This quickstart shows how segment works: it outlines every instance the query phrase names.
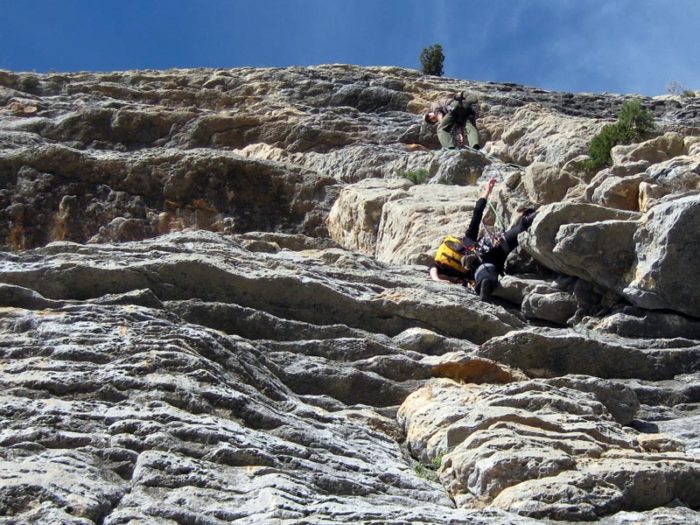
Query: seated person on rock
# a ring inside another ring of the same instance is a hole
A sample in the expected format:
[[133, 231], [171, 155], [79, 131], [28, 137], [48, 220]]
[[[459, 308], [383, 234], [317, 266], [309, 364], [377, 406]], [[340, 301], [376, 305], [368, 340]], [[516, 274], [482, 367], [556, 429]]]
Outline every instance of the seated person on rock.
[[477, 200], [470, 223], [462, 240], [449, 236], [444, 239], [429, 270], [431, 278], [435, 281], [451, 282], [471, 286], [479, 294], [481, 299], [488, 300], [498, 284], [498, 276], [503, 273], [506, 259], [509, 253], [518, 246], [518, 235], [529, 228], [535, 218], [535, 211], [531, 209], [525, 210], [516, 224], [499, 236], [479, 238], [479, 229], [488, 199], [496, 182], [492, 178], [487, 184], [481, 197]]
[[443, 148], [454, 149], [464, 147], [464, 136], [466, 131], [468, 145], [476, 150], [480, 148], [478, 131], [476, 127], [477, 112], [476, 111], [477, 99], [475, 95], [464, 96], [464, 92], [454, 97], [438, 100], [431, 105], [431, 110], [423, 117], [428, 124], [437, 124], [437, 136]]

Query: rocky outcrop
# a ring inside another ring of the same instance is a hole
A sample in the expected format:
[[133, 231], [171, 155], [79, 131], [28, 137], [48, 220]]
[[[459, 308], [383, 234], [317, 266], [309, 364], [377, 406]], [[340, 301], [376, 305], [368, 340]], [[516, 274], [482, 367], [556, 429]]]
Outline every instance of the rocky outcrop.
[[538, 162], [561, 165], [581, 154], [586, 153], [590, 137], [598, 133], [602, 127], [601, 123], [586, 117], [574, 117], [562, 114], [559, 108], [549, 108], [534, 104], [528, 104], [518, 109], [503, 129], [498, 140], [490, 143], [486, 151], [497, 155], [510, 162], [527, 165]]
[[569, 374], [584, 374], [602, 378], [636, 378], [656, 380], [670, 379], [687, 371], [700, 369], [700, 347], [694, 341], [669, 339], [638, 339], [614, 337], [604, 334], [588, 333], [565, 329], [528, 329], [510, 332], [504, 336], [492, 339], [480, 347], [477, 353], [482, 356], [523, 370], [531, 377], [551, 377]]
[[623, 293], [636, 305], [649, 309], [672, 309], [696, 317], [700, 317], [700, 304], [694, 287], [687, 284], [697, 282], [698, 276], [697, 257], [700, 253], [695, 251], [700, 244], [698, 235], [698, 222], [700, 218], [700, 197], [696, 195], [677, 199], [658, 205], [650, 210], [643, 223], [635, 235], [637, 262], [633, 278]]
[[461, 385], [443, 380], [425, 386], [407, 398], [399, 412], [399, 420], [405, 426], [410, 450], [421, 458], [439, 458], [438, 475], [458, 506], [488, 505], [532, 517], [577, 521], [589, 520], [619, 511], [655, 507], [677, 498], [696, 507], [700, 466], [700, 462], [678, 451], [679, 443], [669, 438], [653, 444], [654, 453], [643, 452], [646, 445], [614, 421], [609, 411], [626, 410], [631, 394], [601, 382], [588, 395], [570, 390], [578, 385], [535, 381], [528, 381], [502, 387]]
[[[5, 309], [2, 316], [3, 380], [4, 397], [2, 447], [8, 452], [3, 466], [5, 514], [43, 521], [74, 516], [110, 524], [129, 519], [248, 519], [252, 521], [341, 519], [346, 507], [355, 517], [370, 516], [383, 521], [449, 522], [454, 519], [472, 520], [473, 513], [455, 512], [439, 486], [417, 477], [399, 445], [400, 432], [392, 416], [396, 406], [424, 380], [435, 375], [467, 376], [469, 366], [463, 357], [444, 357], [438, 364], [424, 361], [426, 339], [405, 326], [442, 324], [441, 332], [449, 331], [451, 314], [465, 323], [452, 329], [460, 337], [468, 327], [465, 303], [440, 306], [420, 298], [424, 291], [423, 278], [388, 269], [385, 277], [372, 283], [376, 263], [332, 249], [316, 249], [280, 235], [276, 240], [302, 250], [250, 251], [217, 235], [201, 232], [189, 235], [172, 234], [150, 244], [99, 245], [57, 244], [22, 255], [6, 256], [1, 265], [3, 282], [0, 292]], [[490, 323], [498, 333], [511, 329], [505, 321], [521, 323], [502, 309], [494, 308], [492, 322], [472, 301], [479, 332]], [[476, 358], [471, 377], [480, 377], [487, 362]], [[469, 344], [455, 341], [441, 351], [472, 348]], [[490, 524], [504, 518], [496, 512], [477, 521]], [[47, 487], [38, 472], [49, 472], [53, 483]], [[404, 508], [417, 500], [424, 502], [407, 514]], [[247, 242], [256, 248], [267, 241]], [[311, 495], [327, 493], [326, 501]], [[54, 371], [42, 378], [46, 366]], [[45, 504], [34, 507], [37, 496]]]
[[474, 186], [414, 185], [407, 180], [391, 179], [387, 180], [370, 179], [348, 186], [341, 191], [329, 214], [328, 227], [330, 236], [341, 245], [362, 252], [388, 264], [423, 264], [431, 260], [436, 247], [444, 236], [465, 229], [464, 219], [472, 210], [478, 194]]
[[[693, 97], [642, 98], [658, 124], [657, 134], [637, 144], [614, 147], [611, 167], [592, 171], [585, 156], [590, 138], [615, 116], [628, 96], [558, 93], [514, 85], [428, 77], [405, 69], [333, 65], [314, 68], [144, 71], [36, 75], [0, 71], [0, 272], [0, 521], [11, 523], [422, 523], [527, 524], [588, 520], [607, 525], [699, 523], [700, 435], [700, 324], [694, 235], [700, 158], [700, 105]], [[510, 258], [492, 302], [482, 303], [469, 289], [430, 281], [425, 267], [444, 234], [462, 234], [484, 180], [498, 179], [484, 222], [491, 231], [509, 227], [524, 208], [538, 207], [537, 219]], [[483, 150], [442, 151], [421, 114], [435, 98], [457, 90], [478, 96]]]

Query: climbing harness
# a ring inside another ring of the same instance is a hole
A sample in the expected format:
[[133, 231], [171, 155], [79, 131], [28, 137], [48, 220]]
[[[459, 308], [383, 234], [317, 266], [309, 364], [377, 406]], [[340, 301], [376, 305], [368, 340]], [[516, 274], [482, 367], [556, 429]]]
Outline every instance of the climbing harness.
[[482, 216], [481, 225], [485, 233], [479, 240], [476, 247], [476, 252], [481, 256], [491, 249], [505, 242], [505, 235], [506, 227], [500, 215], [491, 202], [487, 200], [487, 203], [490, 209], [496, 218], [499, 230], [494, 225], [493, 229], [487, 225], [483, 217]]

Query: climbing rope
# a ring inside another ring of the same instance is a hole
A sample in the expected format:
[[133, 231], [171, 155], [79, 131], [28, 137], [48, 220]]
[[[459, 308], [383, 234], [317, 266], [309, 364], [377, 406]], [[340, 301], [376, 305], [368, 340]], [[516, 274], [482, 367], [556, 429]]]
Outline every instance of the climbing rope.
[[504, 224], [499, 213], [498, 213], [496, 209], [490, 201], [487, 201], [487, 203], [491, 209], [495, 216], [498, 223], [499, 223], [501, 230], [502, 233], [506, 231], [506, 229]]

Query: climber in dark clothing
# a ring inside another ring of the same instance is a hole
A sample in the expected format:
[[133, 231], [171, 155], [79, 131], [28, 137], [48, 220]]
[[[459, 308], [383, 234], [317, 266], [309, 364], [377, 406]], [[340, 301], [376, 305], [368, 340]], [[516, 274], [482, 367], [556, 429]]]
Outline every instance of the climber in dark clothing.
[[454, 149], [464, 146], [466, 132], [467, 145], [475, 149], [480, 149], [480, 137], [476, 126], [477, 114], [476, 107], [478, 102], [476, 95], [467, 95], [461, 94], [434, 102], [429, 112], [425, 114], [424, 121], [430, 124], [437, 124], [437, 136], [443, 148]]
[[482, 299], [487, 300], [498, 285], [498, 276], [503, 273], [507, 256], [518, 246], [518, 235], [529, 228], [535, 217], [535, 210], [526, 210], [515, 225], [496, 239], [491, 239], [491, 242], [483, 242], [479, 237], [479, 229], [489, 196], [496, 182], [495, 179], [490, 179], [482, 195], [477, 201], [469, 224], [459, 246], [446, 246], [443, 242], [429, 271], [432, 279], [436, 281], [456, 282], [462, 284], [471, 284]]

